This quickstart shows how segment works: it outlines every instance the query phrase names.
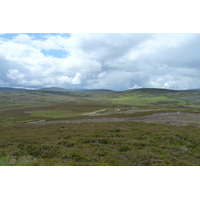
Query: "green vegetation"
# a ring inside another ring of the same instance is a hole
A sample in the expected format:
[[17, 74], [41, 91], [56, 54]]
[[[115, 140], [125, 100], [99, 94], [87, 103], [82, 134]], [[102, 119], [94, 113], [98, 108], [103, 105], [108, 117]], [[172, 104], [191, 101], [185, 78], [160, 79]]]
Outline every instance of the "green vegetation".
[[130, 105], [134, 105], [138, 106], [145, 105], [149, 104], [149, 106], [154, 105], [159, 105], [174, 106], [179, 106], [186, 105], [187, 102], [183, 100], [167, 97], [163, 96], [155, 97], [135, 96], [130, 96], [126, 97], [116, 98], [113, 99], [113, 103], [119, 104]]
[[200, 150], [199, 146], [200, 138], [200, 91], [179, 91], [155, 89], [140, 89], [121, 92], [117, 92], [106, 90], [72, 91], [55, 88], [52, 91], [48, 88], [44, 90], [33, 91], [19, 90], [15, 89], [10, 91], [7, 87], [0, 94], [0, 165], [4, 166], [23, 165], [39, 166], [50, 165], [80, 165], [89, 166], [101, 165], [105, 166], [112, 165], [128, 166], [177, 165], [200, 165]]
[[5, 127], [1, 128], [0, 159], [0, 165], [92, 165], [134, 165], [138, 166], [149, 165], [199, 165], [200, 151], [199, 143], [200, 139], [199, 128], [195, 127], [187, 127], [156, 124], [151, 124], [132, 122], [122, 122], [116, 123], [89, 123], [75, 124], [53, 124], [46, 126], [27, 125], [10, 127]]

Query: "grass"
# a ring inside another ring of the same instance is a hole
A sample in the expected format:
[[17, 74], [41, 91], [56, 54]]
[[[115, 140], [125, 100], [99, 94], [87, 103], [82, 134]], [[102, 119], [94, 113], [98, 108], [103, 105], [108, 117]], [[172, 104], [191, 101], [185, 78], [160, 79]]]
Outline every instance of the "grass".
[[46, 126], [37, 126], [31, 125], [15, 126], [11, 129], [10, 127], [3, 127], [1, 131], [0, 156], [1, 154], [0, 165], [80, 165], [84, 166], [103, 165], [138, 166], [149, 165], [147, 166], [158, 165], [166, 166], [169, 165], [199, 165], [200, 151], [199, 145], [200, 139], [200, 130], [196, 127], [179, 127], [167, 125], [139, 123], [133, 122], [122, 122], [118, 123], [99, 123], [69, 124], [54, 124]]
[[[104, 166], [153, 166], [157, 165], [162, 166], [180, 166], [185, 165], [196, 166], [200, 165], [200, 129], [193, 124], [196, 119], [194, 114], [189, 120], [186, 114], [184, 119], [191, 126], [173, 126], [169, 124], [158, 124], [156, 117], [150, 120], [151, 123], [139, 122], [105, 122], [99, 123], [95, 121], [75, 124], [69, 123], [51, 124], [41, 125], [26, 124], [24, 123], [43, 120], [49, 121], [54, 120], [73, 120], [77, 119], [81, 120], [88, 119], [141, 117], [147, 115], [163, 112], [194, 112], [198, 114], [200, 110], [198, 99], [200, 92], [182, 92], [167, 90], [160, 90], [144, 89], [142, 90], [133, 90], [122, 92], [105, 91], [101, 90], [97, 91], [66, 91], [38, 91], [14, 92], [10, 93], [6, 92], [0, 92], [0, 165], [5, 166], [45, 166], [59, 165]], [[174, 120], [177, 117], [168, 119]]]
[[67, 117], [73, 114], [73, 112], [65, 111], [59, 111], [55, 110], [57, 111], [40, 111], [32, 113], [31, 114], [32, 116], [39, 117], [49, 117], [54, 118]]
[[163, 96], [155, 97], [137, 96], [131, 97], [133, 96], [129, 96], [127, 97], [113, 98], [113, 100], [112, 100], [114, 104], [130, 105], [139, 106], [145, 105], [149, 104], [149, 106], [153, 105], [157, 105], [174, 106], [181, 106], [186, 105], [187, 102], [183, 100], [172, 98]]

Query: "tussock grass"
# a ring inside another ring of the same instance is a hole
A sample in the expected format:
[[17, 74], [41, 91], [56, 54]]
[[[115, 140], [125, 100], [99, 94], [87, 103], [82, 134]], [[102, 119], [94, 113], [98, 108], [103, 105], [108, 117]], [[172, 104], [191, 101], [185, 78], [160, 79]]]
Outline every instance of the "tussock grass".
[[[54, 165], [103, 166], [115, 165], [126, 166], [150, 166], [157, 165], [161, 166], [174, 165], [200, 165], [200, 128], [195, 126], [193, 119], [184, 118], [191, 126], [173, 126], [169, 124], [158, 124], [156, 120], [151, 119], [151, 123], [139, 122], [104, 122], [100, 123], [94, 122], [88, 122], [76, 124], [55, 124], [57, 123], [39, 126], [25, 123], [43, 120], [49, 122], [53, 120], [80, 120], [89, 119], [141, 117], [147, 115], [164, 112], [200, 112], [199, 101], [200, 92], [197, 91], [183, 92], [167, 90], [142, 89], [122, 92], [106, 91], [102, 90], [92, 91], [38, 91], [14, 92], [10, 93], [6, 92], [0, 92], [0, 165], [5, 166], [50, 166]], [[87, 113], [92, 113], [92, 115], [87, 115]]]
[[0, 136], [0, 165], [75, 165], [89, 166], [98, 165], [113, 165], [130, 166], [159, 165], [163, 166], [170, 165], [199, 165], [200, 151], [199, 143], [200, 141], [200, 129], [196, 127], [187, 127], [156, 124], [148, 124], [140, 122], [121, 122], [117, 123], [99, 123], [69, 124], [56, 124], [40, 126], [29, 125], [6, 127], [1, 127]]

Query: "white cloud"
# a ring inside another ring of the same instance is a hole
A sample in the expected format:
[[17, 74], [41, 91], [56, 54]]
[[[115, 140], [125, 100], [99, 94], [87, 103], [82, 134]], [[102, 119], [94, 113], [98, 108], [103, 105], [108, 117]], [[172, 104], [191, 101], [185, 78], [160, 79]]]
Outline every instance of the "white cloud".
[[77, 85], [77, 84], [81, 84], [81, 74], [80, 73], [76, 73], [74, 77], [73, 78], [71, 77], [64, 76], [58, 77], [58, 82], [59, 80], [60, 84], [64, 84], [67, 83]]
[[15, 42], [25, 44], [30, 44], [31, 42], [31, 37], [26, 34], [20, 34], [16, 36], [15, 36], [13, 40]]
[[127, 89], [131, 89], [129, 90], [134, 89], [138, 89], [143, 87], [136, 85], [138, 84], [134, 84], [134, 86]]
[[[200, 46], [198, 45], [200, 41], [200, 34], [72, 34], [67, 36], [62, 34], [55, 35], [47, 34], [42, 40], [33, 35], [23, 34], [14, 35], [12, 39], [7, 39], [5, 34], [0, 36], [0, 86], [6, 85], [22, 87], [47, 86], [55, 86], [71, 88], [104, 88], [118, 90], [122, 90], [141, 87], [153, 87], [177, 89], [200, 88]], [[62, 50], [66, 52], [66, 57], [62, 58], [51, 55], [44, 55], [42, 50]]]
[[98, 61], [78, 56], [72, 56], [65, 58], [62, 64], [62, 69], [60, 70], [67, 71], [74, 71], [91, 72], [97, 72], [101, 71], [101, 66], [102, 64]]
[[6, 76], [11, 79], [20, 79], [25, 77], [24, 74], [20, 73], [17, 69], [11, 69], [7, 71], [9, 72], [5, 74], [7, 75]]
[[105, 70], [104, 72], [103, 72], [99, 74], [98, 73], [98, 78], [101, 78], [105, 76], [106, 74]]

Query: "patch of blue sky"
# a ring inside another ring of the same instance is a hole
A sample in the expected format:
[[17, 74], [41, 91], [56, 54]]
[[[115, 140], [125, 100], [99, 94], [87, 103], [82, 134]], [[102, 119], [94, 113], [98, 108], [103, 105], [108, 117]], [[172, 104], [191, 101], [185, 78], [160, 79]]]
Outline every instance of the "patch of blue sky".
[[46, 56], [51, 56], [59, 58], [63, 58], [67, 57], [68, 53], [64, 50], [60, 49], [56, 49], [46, 50], [42, 49], [41, 52]]
[[18, 35], [18, 33], [7, 33], [3, 34], [4, 33], [0, 34], [0, 37], [4, 38], [9, 40], [12, 39]]
[[70, 37], [70, 34], [66, 33], [27, 33], [27, 35], [28, 35], [34, 39], [37, 40], [46, 40], [47, 37], [51, 36], [55, 36], [60, 35], [62, 37]]
[[20, 34], [24, 34], [29, 35], [32, 39], [37, 40], [47, 40], [45, 39], [49, 36], [53, 36], [60, 35], [62, 37], [70, 37], [70, 34], [68, 33], [7, 33], [3, 34], [4, 33], [0, 34], [0, 37], [2, 37], [9, 40], [14, 38], [15, 37]]

